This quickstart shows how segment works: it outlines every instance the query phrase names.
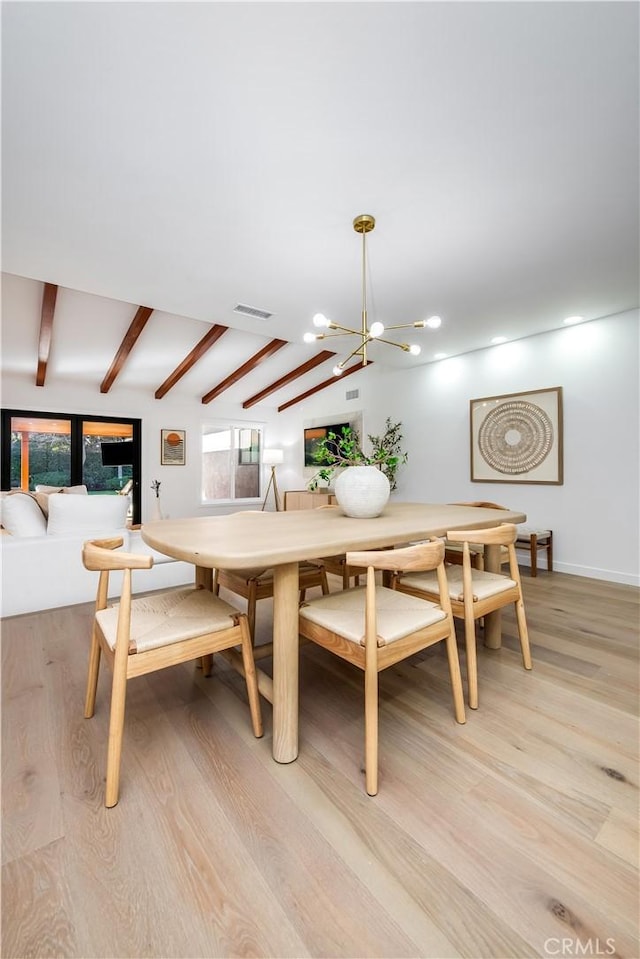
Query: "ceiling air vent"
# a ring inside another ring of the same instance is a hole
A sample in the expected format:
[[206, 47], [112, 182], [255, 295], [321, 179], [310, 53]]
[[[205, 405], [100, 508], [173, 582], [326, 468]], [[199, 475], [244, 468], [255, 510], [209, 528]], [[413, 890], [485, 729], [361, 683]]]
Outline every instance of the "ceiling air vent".
[[263, 320], [269, 319], [273, 314], [273, 313], [246, 305], [242, 304], [238, 304], [234, 307], [233, 312], [239, 314]]
[[353, 389], [355, 390], [346, 391], [346, 400], [350, 400], [357, 399], [359, 396], [359, 390], [357, 389]]

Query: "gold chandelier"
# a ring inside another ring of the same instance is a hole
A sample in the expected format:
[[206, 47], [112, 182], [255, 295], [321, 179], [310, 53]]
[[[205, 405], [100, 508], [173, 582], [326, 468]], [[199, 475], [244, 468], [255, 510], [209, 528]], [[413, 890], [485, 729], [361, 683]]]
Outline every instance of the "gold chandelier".
[[374, 322], [368, 326], [366, 291], [366, 271], [367, 267], [366, 246], [366, 235], [375, 228], [375, 218], [367, 213], [356, 217], [353, 222], [354, 231], [362, 235], [362, 308], [360, 329], [353, 329], [339, 325], [320, 313], [314, 314], [313, 323], [317, 329], [326, 329], [337, 332], [307, 332], [304, 336], [304, 342], [311, 343], [334, 336], [354, 335], [360, 338], [356, 348], [333, 368], [333, 373], [337, 376], [342, 373], [347, 362], [354, 356], [361, 356], [363, 366], [367, 366], [367, 346], [372, 340], [396, 347], [413, 355], [420, 355], [421, 347], [417, 344], [411, 344], [393, 341], [382, 337], [386, 330], [395, 330], [412, 328], [421, 329], [427, 327], [436, 330], [441, 324], [441, 318], [436, 316], [410, 323], [386, 327], [380, 322]]

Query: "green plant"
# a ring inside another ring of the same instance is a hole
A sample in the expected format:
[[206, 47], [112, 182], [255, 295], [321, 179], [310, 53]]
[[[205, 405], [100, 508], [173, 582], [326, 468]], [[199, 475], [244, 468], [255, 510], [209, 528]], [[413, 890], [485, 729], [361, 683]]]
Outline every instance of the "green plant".
[[321, 467], [308, 483], [308, 489], [316, 490], [320, 481], [330, 483], [336, 470], [350, 466], [365, 465], [376, 466], [388, 477], [391, 490], [396, 488], [396, 475], [398, 467], [407, 461], [408, 454], [400, 449], [402, 436], [400, 423], [392, 424], [390, 418], [386, 418], [385, 433], [379, 436], [367, 435], [372, 448], [370, 454], [365, 454], [361, 446], [358, 432], [349, 427], [343, 427], [339, 435], [330, 431], [328, 436], [319, 442], [313, 457]]

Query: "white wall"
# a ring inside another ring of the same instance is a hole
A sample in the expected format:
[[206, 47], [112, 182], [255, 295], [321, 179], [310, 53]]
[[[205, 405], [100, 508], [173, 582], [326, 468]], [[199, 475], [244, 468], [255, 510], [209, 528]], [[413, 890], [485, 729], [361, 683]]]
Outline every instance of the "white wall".
[[[10, 408], [139, 417], [143, 420], [142, 516], [150, 519], [153, 495], [149, 487], [152, 479], [161, 479], [163, 507], [168, 516], [198, 515], [218, 511], [200, 506], [200, 433], [202, 421], [221, 417], [264, 422], [266, 445], [285, 447], [285, 461], [277, 473], [280, 490], [303, 488], [314, 471], [303, 467], [302, 427], [319, 419], [336, 422], [362, 415], [362, 435], [381, 432], [386, 417], [402, 422], [409, 462], [399, 470], [397, 500], [435, 502], [484, 499], [503, 503], [526, 512], [532, 524], [553, 528], [557, 570], [640, 585], [639, 532], [639, 376], [638, 309], [625, 313], [410, 370], [394, 371], [374, 365], [278, 415], [274, 406], [258, 405], [250, 418], [241, 406], [216, 402], [214, 410], [177, 393], [158, 401], [143, 391], [114, 389], [106, 396], [95, 387], [55, 385], [35, 388], [33, 369], [3, 376], [2, 405]], [[471, 483], [469, 477], [469, 400], [476, 397], [563, 386], [564, 410], [564, 486]], [[166, 428], [187, 430], [187, 466], [160, 466], [160, 430]], [[359, 397], [347, 401], [346, 393], [358, 389]]]
[[[329, 420], [348, 412], [352, 404], [345, 400], [345, 390], [358, 387], [362, 396], [356, 402], [364, 411], [364, 434], [380, 432], [386, 416], [402, 423], [409, 463], [399, 470], [396, 498], [405, 501], [443, 502], [477, 500], [495, 501], [527, 512], [529, 524], [554, 529], [555, 568], [564, 572], [640, 585], [639, 506], [639, 310], [632, 311], [420, 367], [412, 371], [381, 371], [378, 367], [352, 377], [338, 388], [311, 398], [303, 410], [294, 407], [282, 426], [282, 436], [291, 443], [290, 489], [303, 480], [302, 470], [293, 467], [301, 461], [300, 437], [303, 420], [325, 414]], [[540, 486], [511, 483], [471, 483], [469, 476], [469, 399], [559, 386], [563, 388], [564, 424], [564, 485]]]

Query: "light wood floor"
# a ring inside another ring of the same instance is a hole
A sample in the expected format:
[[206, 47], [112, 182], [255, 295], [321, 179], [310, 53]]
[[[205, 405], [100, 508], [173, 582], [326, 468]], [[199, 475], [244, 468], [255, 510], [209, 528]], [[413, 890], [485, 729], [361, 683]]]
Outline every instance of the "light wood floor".
[[[301, 651], [301, 737], [299, 761], [282, 767], [271, 760], [271, 708], [264, 702], [265, 737], [253, 739], [241, 678], [220, 661], [209, 680], [187, 665], [133, 681], [129, 688], [120, 804], [108, 811], [103, 805], [109, 670], [101, 674], [96, 717], [85, 721], [82, 715], [91, 607], [85, 605], [3, 621], [3, 848], [2, 957], [454, 957], [638, 956], [638, 590], [545, 571], [523, 581], [535, 664], [532, 674], [521, 669], [512, 614], [504, 615], [505, 645], [499, 652], [479, 648], [480, 708], [460, 727], [453, 720], [444, 652], [436, 648], [384, 673], [381, 679], [380, 792], [373, 800], [364, 793], [362, 675], [315, 646]], [[263, 600], [258, 609], [259, 637], [268, 638], [271, 605]]]

